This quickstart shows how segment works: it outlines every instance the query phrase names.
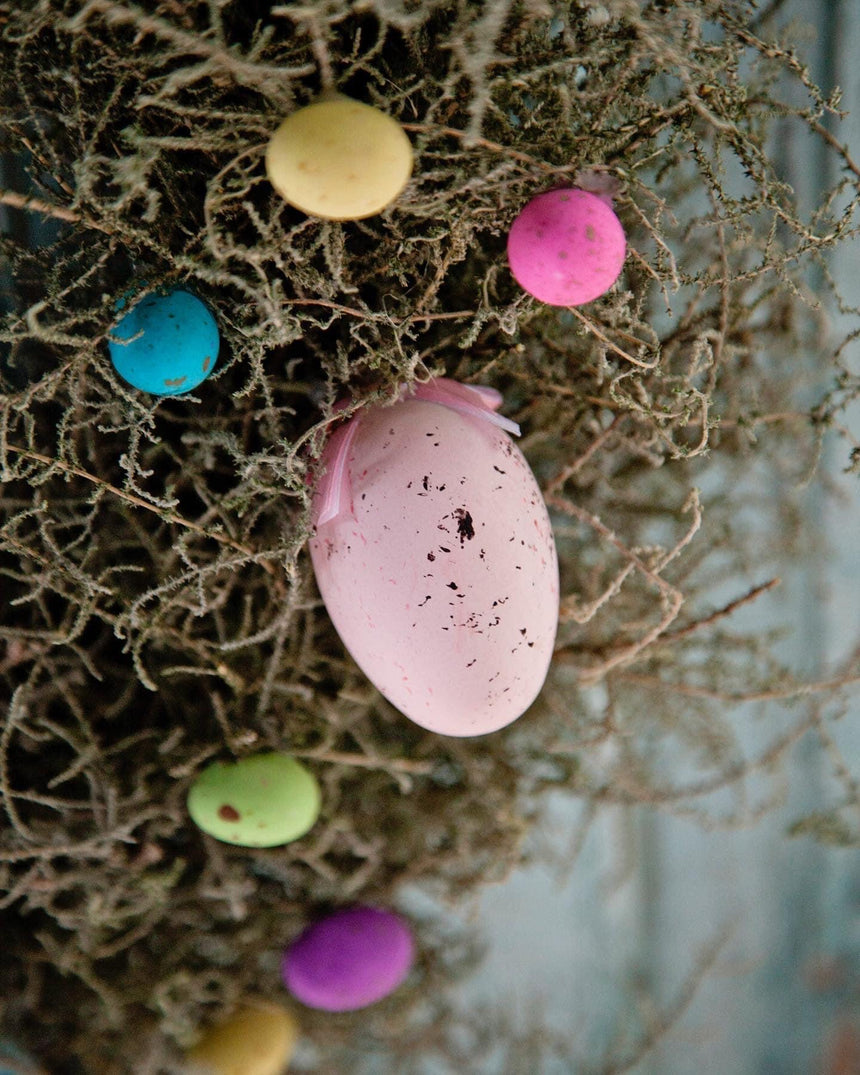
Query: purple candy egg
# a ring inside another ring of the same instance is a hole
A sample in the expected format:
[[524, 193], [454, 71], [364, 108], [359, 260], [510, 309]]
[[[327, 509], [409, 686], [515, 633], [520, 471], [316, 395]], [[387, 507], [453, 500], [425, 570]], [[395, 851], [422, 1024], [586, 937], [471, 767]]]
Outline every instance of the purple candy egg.
[[626, 256], [626, 242], [623, 229], [608, 201], [597, 195], [575, 188], [562, 188], [540, 194], [525, 206], [513, 223], [508, 238], [508, 257], [511, 270], [520, 286], [539, 300], [551, 305], [570, 306], [589, 302], [605, 293], [619, 276]]
[[414, 956], [414, 944], [408, 924], [396, 913], [367, 906], [356, 906], [335, 913], [309, 926], [287, 949], [283, 957], [282, 973], [285, 984], [294, 997], [309, 1007], [332, 1012], [357, 1010], [380, 1000], [395, 990], [408, 975]]

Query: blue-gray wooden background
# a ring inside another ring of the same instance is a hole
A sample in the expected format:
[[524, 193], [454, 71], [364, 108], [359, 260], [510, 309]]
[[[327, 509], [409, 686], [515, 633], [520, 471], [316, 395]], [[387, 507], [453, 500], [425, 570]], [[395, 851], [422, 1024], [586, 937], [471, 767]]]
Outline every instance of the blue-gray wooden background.
[[[462, 1005], [492, 1004], [522, 1027], [543, 1017], [571, 1043], [566, 1058], [543, 1062], [542, 1073], [587, 1075], [603, 1069], [599, 1060], [611, 1042], [640, 1033], [649, 1013], [673, 1008], [691, 972], [723, 928], [731, 930], [713, 964], [678, 1019], [631, 1071], [638, 1075], [860, 1075], [860, 850], [824, 846], [808, 837], [789, 837], [787, 831], [794, 820], [835, 800], [832, 762], [811, 736], [791, 755], [784, 803], [757, 823], [739, 831], [705, 831], [699, 824], [643, 809], [606, 811], [592, 830], [568, 879], [551, 865], [520, 870], [461, 913], [477, 927], [489, 948], [481, 969], [461, 990]], [[827, 495], [820, 484], [761, 492], [796, 498], [821, 553], [781, 567], [782, 587], [748, 615], [762, 617], [762, 627], [781, 616], [796, 626], [782, 653], [800, 673], [816, 678], [838, 664], [860, 642], [860, 484], [844, 474], [847, 448], [829, 440], [824, 460], [835, 490]], [[782, 6], [779, 23], [797, 17], [806, 27], [799, 49], [822, 88], [840, 85], [849, 119], [838, 133], [860, 155], [860, 0], [795, 0]], [[815, 148], [786, 139], [777, 146], [784, 173], [808, 206], [815, 204], [822, 184], [831, 181]], [[854, 692], [847, 712], [831, 729], [855, 779], [860, 780], [860, 692]], [[831, 268], [849, 300], [860, 304], [860, 247], [850, 241], [831, 260]], [[543, 830], [564, 850], [578, 819], [574, 808], [560, 804]], [[832, 310], [833, 338], [857, 325]], [[860, 434], [860, 406], [844, 417], [856, 436]], [[803, 359], [813, 373], [822, 359], [812, 352]], [[860, 371], [860, 345], [850, 353], [854, 371]], [[761, 733], [750, 714], [749, 740]], [[498, 1069], [490, 1058], [483, 1069], [489, 1075]]]

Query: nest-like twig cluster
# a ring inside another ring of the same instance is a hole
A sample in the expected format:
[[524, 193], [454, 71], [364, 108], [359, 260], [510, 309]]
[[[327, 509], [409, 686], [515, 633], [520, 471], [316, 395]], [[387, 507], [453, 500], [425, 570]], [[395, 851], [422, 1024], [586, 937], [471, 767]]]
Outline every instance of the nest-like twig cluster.
[[[0, 1012], [67, 1072], [165, 1072], [198, 1025], [249, 990], [277, 991], [279, 951], [318, 907], [353, 899], [387, 901], [404, 881], [425, 881], [453, 895], [503, 873], [518, 856], [529, 794], [550, 785], [599, 803], [646, 801], [691, 811], [759, 765], [772, 767], [813, 717], [790, 712], [757, 759], [743, 755], [732, 732], [731, 702], [800, 695], [766, 646], [727, 627], [734, 609], [774, 585], [756, 543], [769, 525], [791, 540], [791, 504], [783, 499], [750, 515], [749, 469], [785, 483], [812, 463], [821, 430], [856, 387], [845, 373], [811, 415], [798, 406], [798, 367], [768, 360], [817, 337], [820, 319], [807, 295], [808, 269], [854, 227], [856, 168], [828, 127], [834, 112], [794, 55], [744, 3], [506, 0], [333, 0], [273, 7], [261, 0], [44, 0], [0, 5], [2, 126], [9, 220], [0, 260], [9, 287], [0, 339], [0, 670], [4, 707], [0, 746], [0, 899], [3, 945]], [[391, 709], [348, 659], [317, 597], [305, 551], [312, 470], [337, 398], [390, 399], [397, 386], [437, 373], [502, 389], [555, 518], [562, 573], [562, 621], [556, 658], [540, 703], [512, 729], [480, 741], [447, 740], [421, 731]], [[415, 146], [415, 177], [384, 214], [352, 224], [313, 220], [286, 206], [264, 178], [263, 148], [280, 118], [328, 86], [379, 106], [402, 121]], [[629, 240], [627, 268], [613, 293], [578, 311], [545, 308], [519, 291], [506, 268], [503, 243], [512, 218], [531, 195], [558, 183], [610, 185]], [[211, 757], [283, 748], [308, 761], [324, 785], [323, 819], [304, 840], [260, 853], [219, 845], [190, 827], [183, 801], [190, 780]], [[188, 398], [156, 400], [126, 387], [113, 372], [105, 347], [117, 299], [131, 287], [183, 284], [215, 310], [223, 341], [217, 372]], [[769, 155], [768, 140], [784, 124], [815, 139], [840, 169], [832, 195], [805, 220]], [[411, 1003], [445, 977], [460, 949], [427, 922], [415, 985], [361, 1024], [367, 1037], [415, 1043]], [[687, 781], [657, 784], [647, 758], [669, 737], [689, 755]], [[357, 1031], [354, 1020], [311, 1020], [324, 1067]], [[695, 490], [705, 464], [735, 486], [732, 497]], [[748, 576], [750, 589], [714, 599], [725, 579]], [[740, 794], [723, 821], [755, 812]], [[453, 1049], [437, 1021], [433, 1049]]]

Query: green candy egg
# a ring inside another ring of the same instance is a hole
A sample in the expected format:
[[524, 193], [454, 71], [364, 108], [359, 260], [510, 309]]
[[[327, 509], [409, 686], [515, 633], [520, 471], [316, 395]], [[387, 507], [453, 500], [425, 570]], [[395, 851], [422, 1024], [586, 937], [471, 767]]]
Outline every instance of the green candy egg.
[[246, 757], [235, 762], [215, 762], [205, 768], [189, 789], [187, 805], [190, 816], [202, 831], [223, 842], [245, 847], [272, 847], [288, 843], [306, 834], [318, 818], [321, 804], [321, 794], [317, 779], [307, 768], [289, 755], [273, 752]]

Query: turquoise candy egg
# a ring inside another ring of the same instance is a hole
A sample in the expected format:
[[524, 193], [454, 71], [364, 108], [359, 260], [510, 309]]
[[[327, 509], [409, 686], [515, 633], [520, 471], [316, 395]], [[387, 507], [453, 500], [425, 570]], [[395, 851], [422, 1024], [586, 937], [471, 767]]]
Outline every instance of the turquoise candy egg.
[[[186, 291], [178, 290], [150, 294], [138, 302], [118, 321], [111, 331], [108, 346], [112, 361], [119, 375], [136, 389], [159, 395], [175, 395], [190, 391], [202, 382], [213, 370], [218, 354], [220, 338], [215, 320], [208, 308], [200, 299]], [[119, 307], [126, 305], [126, 300], [120, 300]]]

